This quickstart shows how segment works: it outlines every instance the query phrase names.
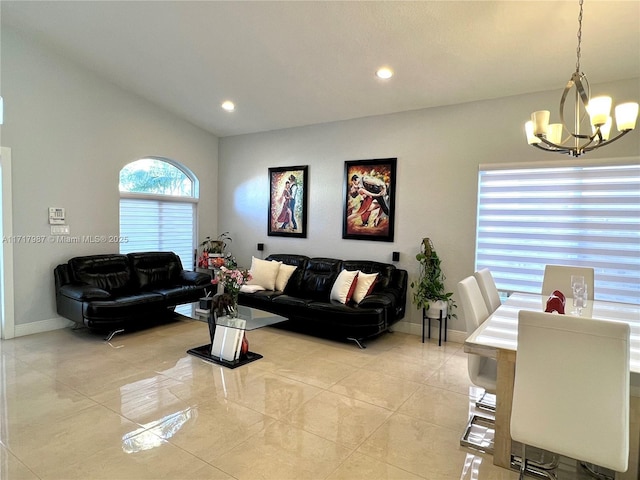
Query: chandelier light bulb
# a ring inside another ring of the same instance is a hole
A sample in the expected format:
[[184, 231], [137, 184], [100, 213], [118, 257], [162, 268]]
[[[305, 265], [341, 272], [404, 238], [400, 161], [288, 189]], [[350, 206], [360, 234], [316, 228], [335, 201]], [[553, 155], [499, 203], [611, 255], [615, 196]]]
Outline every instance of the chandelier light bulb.
[[[612, 125], [612, 118], [608, 117], [607, 121], [601, 126], [600, 127], [600, 133], [602, 137], [603, 140], [608, 140], [610, 136], [610, 133]], [[597, 130], [598, 127], [592, 125], [592, 131], [594, 135], [596, 134]]]
[[533, 124], [533, 134], [536, 136], [542, 135], [546, 135], [547, 130], [549, 122], [550, 112], [546, 110], [540, 111], [533, 112], [531, 117]]
[[592, 125], [597, 126], [604, 125], [609, 117], [610, 116], [612, 100], [610, 96], [598, 96], [600, 97], [591, 98], [586, 108], [590, 116]]
[[525, 131], [528, 143], [531, 144], [536, 144], [541, 142], [541, 140], [534, 135], [533, 132], [534, 129], [532, 121], [527, 121], [525, 124]]
[[620, 132], [634, 129], [638, 115], [639, 107], [638, 103], [634, 102], [628, 102], [616, 106], [615, 109], [616, 124], [617, 128]]
[[563, 126], [561, 123], [555, 123], [553, 124], [549, 124], [547, 130], [547, 139], [551, 142], [555, 144], [561, 144], [562, 140], [562, 136]]

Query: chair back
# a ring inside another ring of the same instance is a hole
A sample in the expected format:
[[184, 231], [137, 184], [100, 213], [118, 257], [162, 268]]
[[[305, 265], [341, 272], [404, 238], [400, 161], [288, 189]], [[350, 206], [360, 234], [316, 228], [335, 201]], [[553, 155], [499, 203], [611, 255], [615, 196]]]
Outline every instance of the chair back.
[[510, 436], [516, 441], [620, 472], [627, 471], [629, 451], [630, 327], [625, 323], [523, 310], [519, 312], [518, 341]]
[[[471, 334], [488, 318], [489, 313], [477, 282], [474, 276], [469, 276], [458, 283], [458, 293], [467, 330], [467, 335]], [[496, 377], [497, 365], [495, 359], [488, 358], [473, 354], [468, 354], [468, 371], [469, 377], [472, 383], [483, 388], [491, 393], [495, 393], [496, 389]]]
[[571, 275], [580, 275], [584, 277], [587, 288], [587, 292], [588, 300], [593, 300], [594, 296], [594, 269], [589, 267], [579, 267], [559, 265], [546, 265], [545, 267], [541, 295], [548, 296], [556, 290], [560, 291], [567, 297], [573, 297], [571, 282]]
[[477, 282], [474, 276], [469, 276], [458, 283], [458, 293], [467, 330], [467, 336], [472, 333], [489, 317], [489, 312]]
[[485, 268], [474, 273], [474, 277], [475, 277], [489, 313], [493, 313], [501, 304], [500, 296], [493, 277], [489, 269]]

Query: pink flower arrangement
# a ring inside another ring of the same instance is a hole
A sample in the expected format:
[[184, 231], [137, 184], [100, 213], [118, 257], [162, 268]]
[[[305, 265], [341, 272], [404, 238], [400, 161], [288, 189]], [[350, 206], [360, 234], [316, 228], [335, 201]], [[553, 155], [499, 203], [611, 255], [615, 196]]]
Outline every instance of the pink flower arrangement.
[[229, 293], [235, 297], [237, 297], [241, 286], [245, 284], [252, 279], [252, 275], [248, 270], [235, 268], [234, 269], [230, 269], [222, 265], [216, 278], [211, 283], [215, 283], [221, 282], [224, 286], [226, 292]]

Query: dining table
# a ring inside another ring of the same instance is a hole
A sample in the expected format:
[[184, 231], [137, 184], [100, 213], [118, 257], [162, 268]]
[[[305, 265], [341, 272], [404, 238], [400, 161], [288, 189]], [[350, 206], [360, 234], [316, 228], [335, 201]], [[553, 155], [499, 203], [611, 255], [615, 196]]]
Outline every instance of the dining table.
[[[510, 432], [510, 423], [517, 352], [518, 314], [520, 310], [544, 311], [548, 297], [539, 294], [521, 293], [512, 293], [464, 342], [464, 352], [497, 359], [497, 377], [494, 446], [493, 463], [499, 467], [512, 468], [512, 442]], [[615, 478], [638, 480], [639, 476], [640, 438], [640, 305], [598, 300], [588, 300], [586, 305], [579, 313], [580, 317], [624, 322], [630, 324], [630, 392], [630, 458], [628, 471]], [[566, 298], [565, 314], [577, 315], [571, 298]]]

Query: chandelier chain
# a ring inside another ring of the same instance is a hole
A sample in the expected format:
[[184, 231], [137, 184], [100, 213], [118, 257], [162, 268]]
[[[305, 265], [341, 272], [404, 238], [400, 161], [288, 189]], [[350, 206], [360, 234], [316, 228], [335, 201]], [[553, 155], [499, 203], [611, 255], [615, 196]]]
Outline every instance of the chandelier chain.
[[578, 42], [577, 49], [577, 54], [576, 73], [577, 71], [579, 74], [580, 68], [581, 46], [582, 27], [583, 9], [583, 0], [579, 0], [580, 9], [578, 19], [579, 25], [577, 35]]

